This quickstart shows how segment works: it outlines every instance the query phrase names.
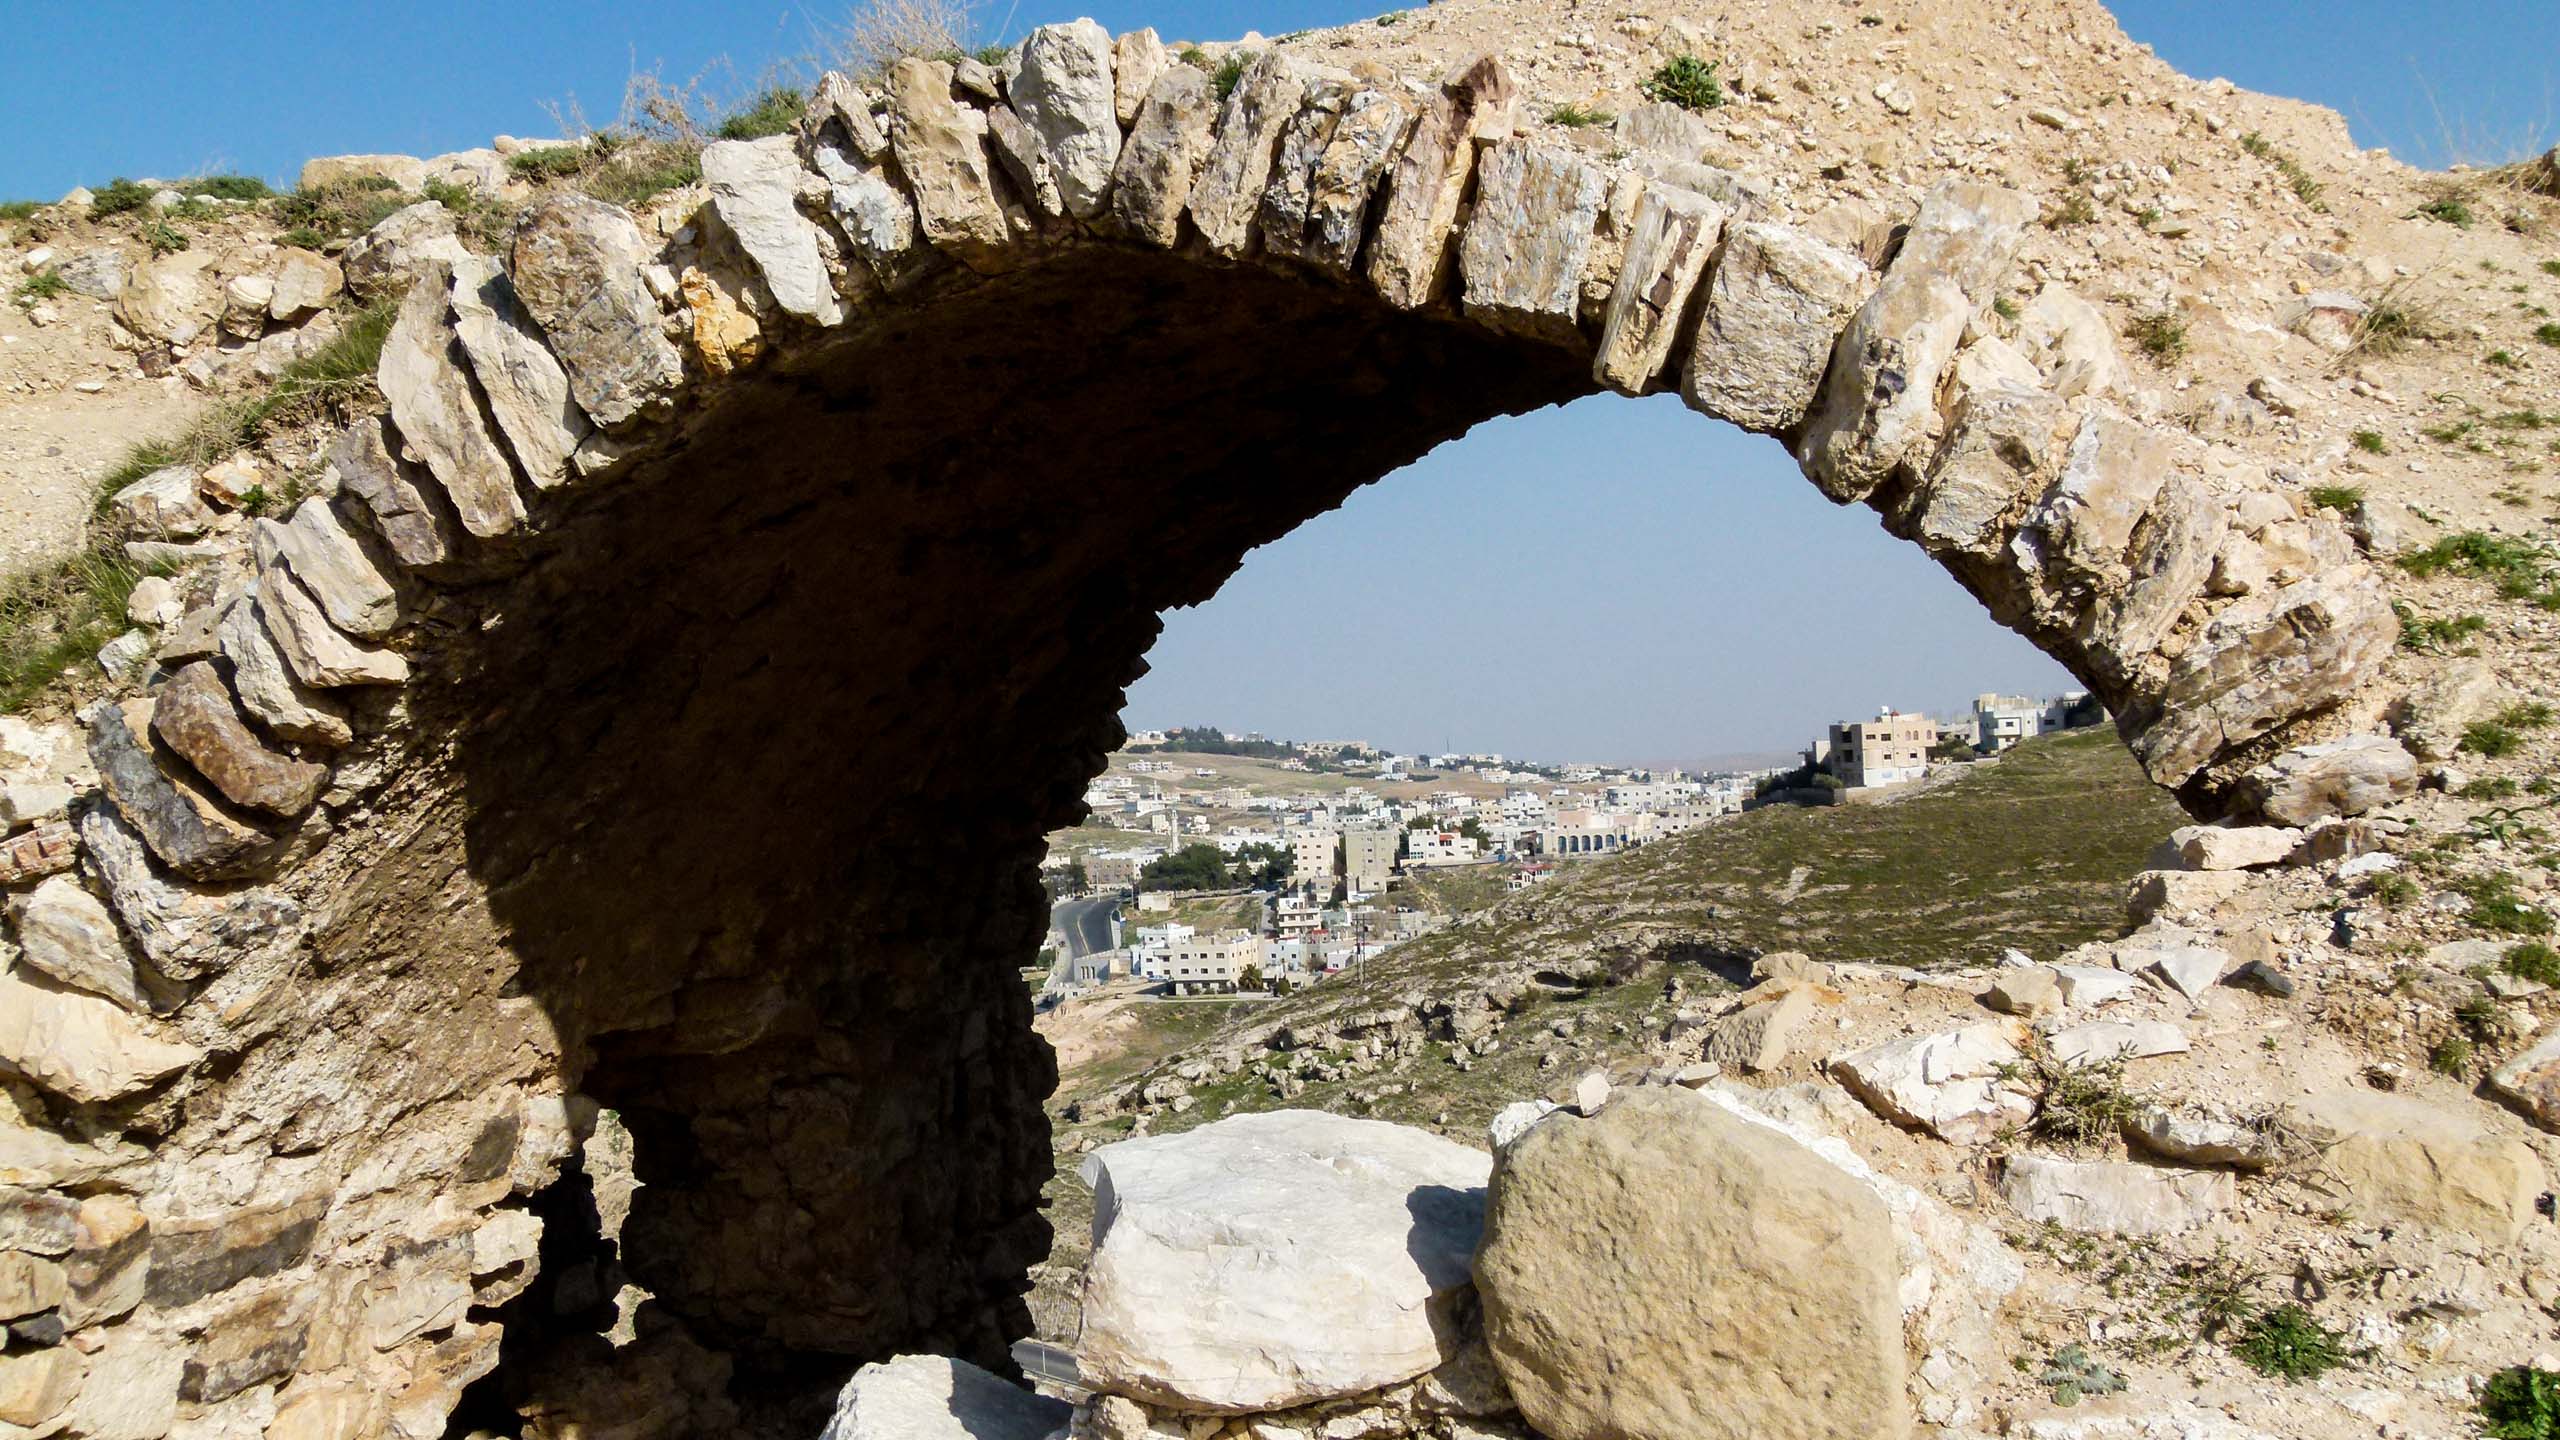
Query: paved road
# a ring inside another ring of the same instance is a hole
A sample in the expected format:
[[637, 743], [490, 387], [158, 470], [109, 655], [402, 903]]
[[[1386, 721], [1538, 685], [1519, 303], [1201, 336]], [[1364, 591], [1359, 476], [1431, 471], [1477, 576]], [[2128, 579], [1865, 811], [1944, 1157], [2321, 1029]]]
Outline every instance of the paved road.
[[1120, 901], [1116, 895], [1095, 898], [1060, 900], [1053, 908], [1053, 924], [1066, 941], [1054, 962], [1045, 990], [1062, 991], [1070, 982], [1070, 963], [1076, 958], [1112, 948], [1111, 918]]

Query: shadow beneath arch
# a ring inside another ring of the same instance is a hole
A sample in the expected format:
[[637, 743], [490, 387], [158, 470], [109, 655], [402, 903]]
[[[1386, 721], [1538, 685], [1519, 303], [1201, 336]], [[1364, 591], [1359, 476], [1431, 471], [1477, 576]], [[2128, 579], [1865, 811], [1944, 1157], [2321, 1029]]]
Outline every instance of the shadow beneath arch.
[[[1167, 607], [1206, 600], [1247, 552], [1474, 423], [1590, 391], [1570, 357], [1367, 303], [1285, 276], [1099, 248], [1070, 252], [736, 384], [664, 455], [601, 487], [537, 541], [541, 562], [483, 597], [484, 624], [435, 639], [412, 690], [416, 729], [445, 739], [436, 800], [456, 817], [416, 843], [449, 845], [451, 914], [403, 921], [479, 958], [557, 1028], [567, 1084], [623, 1117], [639, 1184], [614, 1258], [667, 1324], [726, 1365], [744, 1433], [812, 1432], [855, 1364], [913, 1350], [949, 1353], [1007, 1372], [1006, 1344], [1029, 1330], [1025, 1272], [1050, 1242], [1039, 1196], [1054, 1167], [1041, 1105], [1056, 1077], [1022, 978], [1048, 922], [1037, 871], [1046, 832], [1081, 818], [1083, 787], [1121, 738], [1116, 712]], [[596, 1312], [520, 1309], [506, 1364], [535, 1398], [578, 1394], [581, 1369], [650, 1363], [594, 1344]]]

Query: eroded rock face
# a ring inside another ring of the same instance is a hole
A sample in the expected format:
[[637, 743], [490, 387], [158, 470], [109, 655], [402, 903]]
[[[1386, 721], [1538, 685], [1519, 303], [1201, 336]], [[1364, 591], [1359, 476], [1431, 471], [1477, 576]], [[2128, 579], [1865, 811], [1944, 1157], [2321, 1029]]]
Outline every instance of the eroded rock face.
[[1285, 1111], [1229, 1118], [1184, 1134], [1120, 1142], [1090, 1155], [1082, 1171], [1095, 1193], [1094, 1251], [1085, 1282], [1079, 1368], [1094, 1386], [1181, 1410], [1239, 1412], [1285, 1408], [1382, 1388], [1435, 1369], [1456, 1351], [1458, 1309], [1482, 1227], [1488, 1156], [1417, 1130], [1314, 1112]]
[[1613, 1100], [1593, 1120], [1556, 1116], [1507, 1148], [1495, 1176], [1477, 1273], [1493, 1360], [1531, 1426], [1556, 1440], [1698, 1440], [1702, 1437], [1902, 1436], [1910, 1430], [1892, 1220], [1875, 1193], [1777, 1131], [1749, 1124], [1692, 1091], [1647, 1087]]

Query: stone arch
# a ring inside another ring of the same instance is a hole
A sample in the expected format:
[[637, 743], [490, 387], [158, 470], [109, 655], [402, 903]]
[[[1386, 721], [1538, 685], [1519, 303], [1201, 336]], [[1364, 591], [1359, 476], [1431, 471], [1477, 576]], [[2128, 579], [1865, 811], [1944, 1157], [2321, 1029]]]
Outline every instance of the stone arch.
[[[332, 450], [333, 491], [257, 528], [255, 584], [186, 622], [149, 696], [85, 713], [107, 797], [79, 821], [88, 861], [167, 991], [97, 1060], [35, 1077], [62, 1140], [27, 1192], [67, 1204], [102, 1186], [139, 1196], [151, 1276], [109, 1331], [140, 1383], [194, 1406], [288, 1378], [282, 1403], [349, 1419], [344, 1433], [433, 1434], [508, 1343], [529, 1348], [514, 1406], [593, 1421], [666, 1385], [781, 1427], [860, 1357], [928, 1347], [995, 1361], [1022, 1326], [1022, 1271], [1045, 1250], [1047, 1061], [1014, 970], [1041, 934], [1040, 836], [1076, 817], [1163, 608], [1206, 599], [1246, 552], [1473, 423], [1591, 392], [1677, 389], [1701, 410], [1784, 442], [1827, 496], [1868, 505], [2101, 695], [2151, 775], [2202, 815], [2229, 809], [2253, 764], [2342, 727], [2397, 631], [2382, 590], [2333, 521], [2306, 513], [2256, 469], [2111, 404], [2112, 343], [2085, 304], [2049, 290], [2030, 354], [1982, 325], [2034, 206], [2019, 193], [1950, 180], [1864, 251], [1782, 221], [1736, 176], [1642, 151], [1614, 160], [1514, 133], [1510, 81], [1490, 58], [1423, 86], [1267, 53], [1221, 102], [1200, 72], [1086, 22], [1035, 31], [1002, 77], [909, 59], [878, 96], [830, 76], [800, 134], [712, 146], [703, 212], [662, 237], [601, 202], [555, 197], [527, 216], [504, 259], [433, 266], [405, 299], [380, 368], [389, 414], [352, 425]], [[579, 1236], [558, 1180], [600, 1125], [630, 1135], [638, 1184], [612, 1253]], [[592, 1345], [545, 1316], [593, 1314], [620, 1272], [650, 1293], [624, 1388], [580, 1388]], [[204, 1372], [209, 1346], [244, 1312], [281, 1341]]]

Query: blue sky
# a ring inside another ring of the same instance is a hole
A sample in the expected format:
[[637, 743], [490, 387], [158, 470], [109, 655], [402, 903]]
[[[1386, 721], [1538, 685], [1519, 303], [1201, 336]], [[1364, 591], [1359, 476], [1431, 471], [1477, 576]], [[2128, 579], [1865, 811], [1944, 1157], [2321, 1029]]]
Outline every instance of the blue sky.
[[[1213, 722], [1291, 734], [1355, 734], [1400, 747], [1494, 748], [1547, 758], [1678, 760], [1794, 746], [1822, 722], [1887, 704], [1941, 709], [1985, 688], [2062, 688], [2061, 669], [1997, 627], [1917, 550], [1883, 536], [1867, 512], [1834, 510], [1801, 480], [1776, 446], [1691, 416], [1674, 402], [1602, 399], [1482, 428], [1255, 555], [1215, 602], [1174, 616], [1127, 713], [1132, 725]], [[772, 67], [820, 52], [840, 4], [704, 4], [678, 0], [470, 0], [411, 7], [277, 0], [252, 6], [164, 0], [16, 0], [0, 76], [0, 198], [47, 198], [116, 176], [243, 171], [287, 183], [307, 155], [361, 150], [428, 154], [553, 130], [550, 105], [575, 103], [592, 122], [609, 121], [635, 70], [742, 96]], [[2560, 0], [2326, 0], [2120, 0], [2125, 28], [2186, 72], [2332, 105], [2359, 137], [2422, 164], [2495, 160], [2560, 139]], [[1374, 0], [996, 0], [981, 11], [990, 33], [1089, 13], [1115, 30], [1151, 23], [1170, 37], [1215, 38], [1347, 22], [1389, 7]]]

